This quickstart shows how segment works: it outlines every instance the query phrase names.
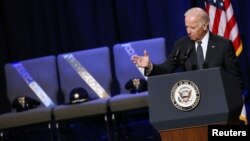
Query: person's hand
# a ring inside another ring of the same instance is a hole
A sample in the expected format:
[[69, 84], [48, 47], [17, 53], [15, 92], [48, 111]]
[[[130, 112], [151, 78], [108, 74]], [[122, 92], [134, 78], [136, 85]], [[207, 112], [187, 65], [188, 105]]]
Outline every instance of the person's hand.
[[146, 50], [144, 50], [144, 55], [143, 56], [133, 55], [131, 58], [131, 59], [133, 62], [135, 64], [139, 67], [143, 68], [150, 69], [152, 66], [149, 56]]

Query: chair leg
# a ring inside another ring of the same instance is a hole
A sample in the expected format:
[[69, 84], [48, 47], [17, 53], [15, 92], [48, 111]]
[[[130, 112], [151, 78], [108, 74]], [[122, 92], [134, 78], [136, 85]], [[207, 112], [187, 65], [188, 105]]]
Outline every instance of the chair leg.
[[57, 141], [56, 135], [56, 131], [55, 126], [53, 122], [49, 122], [48, 125], [49, 134], [50, 138], [50, 141]]
[[8, 138], [10, 138], [9, 134], [9, 130], [8, 132], [6, 131], [1, 130], [0, 133], [0, 141], [6, 141], [11, 140]]
[[55, 132], [57, 141], [62, 141], [62, 138], [60, 130], [60, 125], [57, 121], [55, 127], [56, 125], [55, 129], [56, 127], [55, 131], [56, 130]]
[[10, 137], [7, 132], [6, 134], [6, 131], [2, 131], [4, 130], [0, 131], [0, 141], [9, 141], [10, 139]]
[[112, 124], [113, 130], [114, 136], [113, 134], [114, 141], [118, 141], [119, 139], [119, 134], [116, 123], [116, 117], [114, 116], [116, 116], [113, 112], [111, 117], [112, 119]]
[[56, 131], [57, 141], [68, 141], [72, 140], [72, 136], [71, 131], [69, 125], [70, 124], [65, 123], [61, 123], [57, 122], [56, 125]]
[[[120, 141], [124, 140], [124, 141], [128, 140], [128, 135], [126, 130], [125, 131], [123, 126], [125, 126], [127, 125], [124, 125], [123, 120], [120, 118], [118, 113], [112, 113], [112, 124], [114, 132], [114, 141]], [[126, 127], [124, 128], [126, 129]]]
[[129, 124], [130, 124], [129, 116], [127, 116], [126, 112], [122, 113], [112, 113], [112, 123], [114, 130], [114, 140], [117, 141], [122, 141], [135, 140], [135, 136], [129, 132], [132, 130], [129, 128], [131, 128]]
[[111, 136], [110, 129], [110, 125], [109, 118], [107, 114], [105, 114], [104, 118], [106, 126], [107, 135], [108, 141], [112, 141]]
[[4, 135], [3, 131], [0, 131], [0, 141], [4, 141]]

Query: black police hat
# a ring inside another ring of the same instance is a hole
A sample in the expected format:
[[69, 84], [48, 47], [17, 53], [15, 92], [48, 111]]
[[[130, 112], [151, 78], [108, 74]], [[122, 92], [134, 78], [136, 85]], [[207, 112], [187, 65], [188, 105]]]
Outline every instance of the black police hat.
[[134, 78], [130, 79], [125, 85], [125, 89], [129, 91], [131, 92], [129, 93], [138, 93], [143, 92], [148, 90], [147, 85], [147, 81], [145, 79], [137, 78]]
[[89, 96], [87, 91], [83, 88], [82, 87], [79, 87], [72, 89], [70, 93], [70, 104], [80, 103], [92, 100]]
[[15, 98], [12, 103], [12, 108], [16, 109], [17, 112], [20, 112], [35, 108], [39, 105], [40, 105], [40, 102], [30, 97], [26, 96], [19, 96]]

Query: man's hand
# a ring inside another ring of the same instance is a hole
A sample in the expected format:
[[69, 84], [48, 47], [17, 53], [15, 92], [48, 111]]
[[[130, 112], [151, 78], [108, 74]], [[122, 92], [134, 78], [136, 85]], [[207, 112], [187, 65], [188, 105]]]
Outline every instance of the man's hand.
[[131, 58], [131, 59], [133, 62], [135, 64], [139, 67], [147, 69], [151, 69], [152, 68], [152, 64], [150, 60], [149, 56], [146, 50], [144, 50], [144, 55], [143, 56], [133, 55]]

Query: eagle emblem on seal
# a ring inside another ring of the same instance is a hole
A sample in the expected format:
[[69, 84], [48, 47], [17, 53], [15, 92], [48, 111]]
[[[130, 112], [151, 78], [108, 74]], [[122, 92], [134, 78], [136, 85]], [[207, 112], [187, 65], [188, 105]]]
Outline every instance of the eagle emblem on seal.
[[187, 80], [181, 80], [174, 84], [171, 91], [171, 100], [174, 106], [179, 109], [183, 111], [189, 111], [195, 108], [198, 104], [200, 100], [200, 92], [197, 86], [194, 82]]

